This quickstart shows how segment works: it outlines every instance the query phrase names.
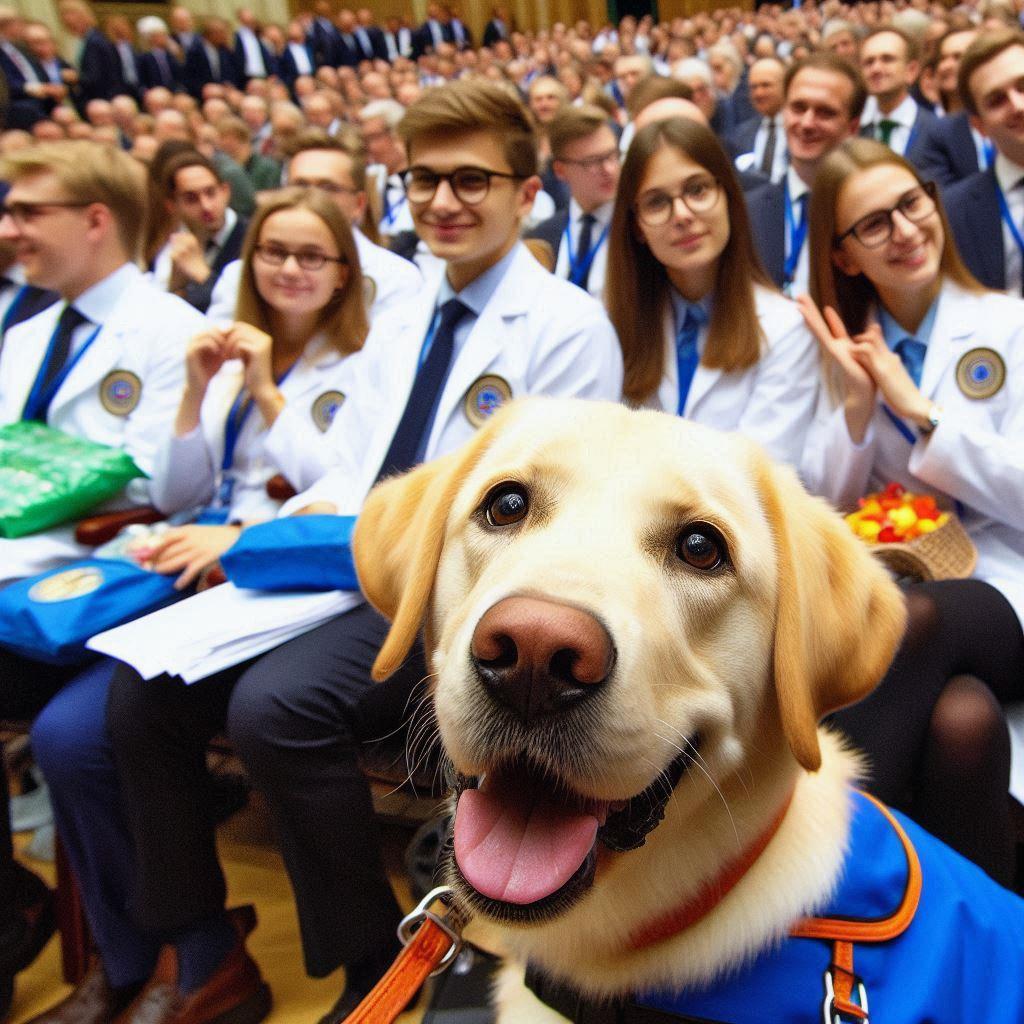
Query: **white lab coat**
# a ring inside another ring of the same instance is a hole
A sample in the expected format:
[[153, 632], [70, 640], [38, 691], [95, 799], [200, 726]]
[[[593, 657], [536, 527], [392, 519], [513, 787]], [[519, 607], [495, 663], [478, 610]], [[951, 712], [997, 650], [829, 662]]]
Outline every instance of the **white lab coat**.
[[[427, 460], [454, 450], [470, 438], [476, 429], [464, 410], [466, 394], [482, 376], [498, 376], [508, 384], [513, 398], [539, 394], [620, 401], [622, 386], [622, 361], [618, 341], [602, 307], [582, 290], [546, 272], [520, 243], [513, 262], [457, 355], [443, 391], [425, 451]], [[434, 313], [437, 289], [429, 289], [395, 318], [373, 326], [351, 400], [342, 407], [327, 436], [337, 444], [336, 466], [314, 487], [286, 503], [281, 512], [287, 514], [319, 499], [333, 502], [342, 514], [357, 514], [380, 468], [403, 413], [416, 374], [422, 343]]]
[[[372, 242], [358, 229], [352, 230], [368, 295], [373, 297], [367, 310], [370, 321], [411, 300], [423, 286], [423, 276], [415, 264]], [[233, 321], [242, 271], [242, 260], [235, 260], [225, 266], [214, 288], [207, 316], [214, 321]]]
[[[184, 383], [184, 354], [188, 340], [205, 327], [206, 319], [186, 302], [157, 288], [134, 268], [128, 268], [133, 278], [124, 289], [98, 335], [60, 387], [49, 408], [47, 424], [69, 434], [126, 450], [143, 472], [152, 474], [157, 448], [170, 432]], [[6, 335], [4, 357], [0, 362], [0, 424], [19, 420], [64, 304], [59, 303], [12, 329]], [[70, 559], [87, 556], [89, 550], [73, 541], [73, 528], [65, 527], [14, 540], [0, 539], [0, 580], [22, 577], [50, 569]], [[107, 375], [116, 370], [129, 371], [142, 383], [138, 405], [125, 415], [108, 412], [100, 401], [100, 386]], [[148, 480], [131, 482], [123, 495], [104, 508], [152, 502]]]
[[[883, 488], [890, 481], [899, 481], [910, 489], [961, 502], [963, 523], [980, 553], [974, 575], [1001, 590], [1024, 623], [1024, 301], [997, 293], [971, 293], [948, 281], [943, 285], [923, 367], [920, 391], [942, 408], [942, 420], [930, 437], [921, 437], [911, 446], [878, 406], [861, 446], [849, 438], [842, 407], [836, 407], [823, 388], [821, 407], [809, 437], [802, 474], [809, 488], [827, 497], [838, 509], [850, 509], [863, 495]], [[965, 397], [955, 380], [958, 362], [966, 353], [981, 347], [999, 353], [1007, 370], [1005, 384], [995, 395], [981, 400]]]
[[[738, 431], [762, 444], [773, 458], [798, 467], [816, 406], [820, 381], [819, 350], [795, 303], [769, 288], [754, 286], [758, 318], [766, 338], [766, 348], [758, 362], [744, 370], [728, 372], [699, 365], [691, 385], [684, 412], [686, 418], [721, 430]], [[644, 404], [675, 413], [678, 406], [679, 385], [673, 314], [670, 305], [665, 314], [665, 373], [657, 392]]]
[[[257, 407], [248, 414], [237, 441], [231, 470], [234, 482], [229, 509], [230, 520], [250, 521], [272, 518], [280, 504], [266, 494], [266, 482], [281, 473], [297, 491], [309, 487], [329, 469], [331, 456], [324, 407], [336, 401], [339, 408], [351, 391], [354, 374], [350, 362], [359, 355], [345, 356], [327, 344], [323, 335], [311, 340], [303, 354], [279, 386], [287, 404], [268, 431]], [[243, 384], [244, 368], [239, 360], [231, 360], [212, 378], [203, 401], [199, 426], [186, 436], [166, 438], [157, 456], [151, 488], [155, 504], [167, 514], [207, 505], [213, 498], [220, 482], [225, 443], [226, 420]]]

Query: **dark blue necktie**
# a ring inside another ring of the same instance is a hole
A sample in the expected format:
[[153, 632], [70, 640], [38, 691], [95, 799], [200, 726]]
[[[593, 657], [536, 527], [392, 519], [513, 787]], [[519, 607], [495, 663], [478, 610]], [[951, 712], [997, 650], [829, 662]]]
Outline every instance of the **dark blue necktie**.
[[927, 349], [926, 345], [914, 338], [904, 337], [895, 345], [893, 350], [900, 358], [908, 373], [914, 382], [915, 386], [920, 387], [923, 365]]
[[676, 346], [679, 392], [677, 414], [683, 414], [688, 396], [699, 362], [698, 339], [701, 327], [707, 322], [707, 315], [701, 306], [692, 304], [687, 307], [686, 314], [676, 336]]
[[441, 307], [440, 320], [428, 353], [417, 374], [403, 414], [377, 476], [377, 480], [406, 471], [417, 463], [421, 443], [430, 428], [438, 401], [444, 388], [454, 349], [454, 336], [456, 327], [463, 317], [472, 312], [460, 299], [452, 298]]
[[60, 315], [55, 333], [53, 348], [47, 363], [41, 389], [44, 394], [50, 388], [69, 358], [73, 333], [81, 325], [86, 322], [87, 318], [71, 305], [67, 305]]

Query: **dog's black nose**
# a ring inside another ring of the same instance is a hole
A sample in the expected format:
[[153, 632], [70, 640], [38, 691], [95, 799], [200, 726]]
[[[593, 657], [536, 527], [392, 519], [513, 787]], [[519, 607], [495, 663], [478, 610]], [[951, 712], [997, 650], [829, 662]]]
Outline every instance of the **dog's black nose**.
[[564, 604], [528, 597], [509, 597], [495, 604], [480, 619], [472, 638], [471, 655], [479, 677], [495, 698], [525, 718], [566, 709], [589, 696], [608, 678], [615, 660], [614, 648], [607, 630], [596, 618], [584, 611]]

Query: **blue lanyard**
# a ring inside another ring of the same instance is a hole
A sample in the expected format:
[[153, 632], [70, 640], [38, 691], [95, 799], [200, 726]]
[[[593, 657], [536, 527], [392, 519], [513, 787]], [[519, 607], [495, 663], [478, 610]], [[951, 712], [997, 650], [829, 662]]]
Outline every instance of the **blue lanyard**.
[[784, 282], [791, 285], [794, 280], [796, 269], [805, 240], [807, 235], [809, 216], [802, 216], [800, 224], [796, 223], [787, 179], [784, 184], [784, 201], [787, 236], [789, 243], [789, 251], [784, 264]]
[[886, 404], [882, 403], [881, 407], [883, 411], [906, 441], [912, 446], [916, 444], [917, 437], [904, 421]]
[[[255, 404], [251, 399], [243, 385], [239, 391], [229, 411], [225, 425], [224, 436], [225, 440], [221, 468], [224, 475], [232, 468], [234, 461], [234, 455], [241, 432]], [[299, 361], [298, 359], [275, 380], [276, 385], [280, 387]]]
[[[406, 202], [407, 198], [404, 193], [393, 205], [389, 205], [389, 210], [384, 215], [383, 219], [388, 227], [393, 227], [399, 213]], [[387, 184], [385, 187], [385, 199], [386, 197]]]
[[609, 234], [610, 224], [605, 226], [596, 243], [592, 246], [581, 260], [577, 261], [571, 241], [570, 226], [567, 222], [564, 232], [564, 243], [567, 250], [569, 262], [569, 280], [578, 286], [582, 287], [582, 282], [587, 276], [597, 254]]
[[1022, 237], [1020, 230], [1014, 222], [1012, 217], [1004, 194], [997, 180], [995, 181], [1001, 216], [1003, 221], [1009, 230], [1024, 260], [1024, 237]]
[[990, 139], [984, 138], [982, 144], [983, 158], [982, 169], [988, 169], [994, 164], [996, 152], [995, 147]]
[[15, 296], [9, 306], [4, 316], [0, 330], [0, 338], [5, 334], [24, 299], [29, 287], [27, 284], [20, 286]]
[[71, 357], [44, 391], [43, 382], [47, 374], [47, 369], [53, 356], [53, 351], [59, 326], [59, 321], [51, 336], [44, 359], [37, 373], [34, 383], [24, 407], [21, 419], [25, 421], [35, 421], [45, 422], [49, 407], [57, 392], [101, 331], [103, 325], [97, 325], [87, 339]]

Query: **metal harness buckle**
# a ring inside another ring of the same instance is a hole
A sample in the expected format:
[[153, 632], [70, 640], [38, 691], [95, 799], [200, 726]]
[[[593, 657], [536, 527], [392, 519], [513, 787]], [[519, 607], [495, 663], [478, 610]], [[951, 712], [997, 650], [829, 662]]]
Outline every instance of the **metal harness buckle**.
[[833, 978], [830, 968], [824, 972], [825, 996], [823, 1004], [823, 1024], [870, 1024], [868, 1014], [868, 1000], [866, 990], [862, 981], [858, 979], [856, 985], [859, 1008], [863, 1011], [863, 1015], [855, 1015], [835, 1008], [835, 995]]
[[[464, 922], [461, 914], [451, 906], [452, 887], [440, 886], [427, 893], [416, 907], [402, 919], [397, 928], [397, 935], [405, 947], [410, 944], [417, 930], [427, 918], [450, 939], [452, 944], [430, 977], [443, 973], [455, 960], [462, 948], [463, 942], [460, 932]], [[441, 902], [448, 912], [443, 918], [429, 909], [437, 901]]]

